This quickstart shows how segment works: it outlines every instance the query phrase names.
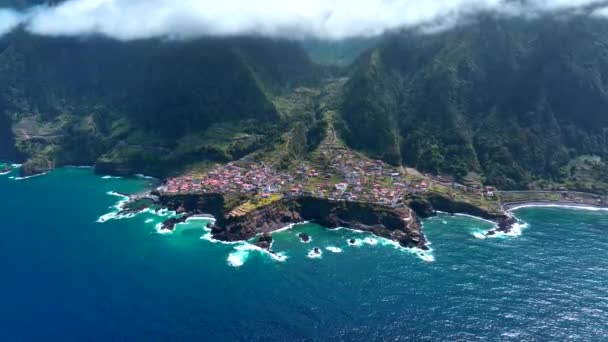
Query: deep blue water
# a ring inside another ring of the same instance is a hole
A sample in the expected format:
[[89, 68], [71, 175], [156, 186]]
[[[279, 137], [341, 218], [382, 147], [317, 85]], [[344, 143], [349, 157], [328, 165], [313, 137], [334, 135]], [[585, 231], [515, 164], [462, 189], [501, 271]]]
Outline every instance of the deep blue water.
[[[490, 226], [473, 218], [440, 216], [424, 222], [424, 229], [433, 247], [434, 262], [423, 261], [415, 255], [376, 240], [363, 242], [368, 235], [342, 230], [332, 232], [311, 224], [275, 234], [275, 250], [283, 252], [288, 259], [281, 263], [260, 252], [241, 250], [245, 247], [212, 243], [201, 238], [203, 222], [192, 221], [169, 236], [157, 234], [154, 226], [163, 219], [148, 213], [133, 218], [96, 223], [120, 198], [106, 194], [110, 191], [134, 192], [143, 189], [151, 181], [140, 179], [103, 179], [84, 169], [63, 169], [47, 175], [24, 180], [9, 179], [10, 175], [0, 176], [0, 209], [1, 215], [0, 257], [3, 272], [0, 281], [0, 340], [128, 341], [187, 340], [453, 340], [584, 340], [605, 340], [608, 332], [608, 212], [546, 208], [521, 209], [515, 213], [529, 224], [520, 237], [478, 240], [473, 234]], [[310, 248], [341, 247], [341, 254], [324, 249], [322, 259], [307, 258]], [[306, 230], [314, 239], [309, 245], [300, 242], [295, 233]], [[356, 237], [362, 246], [347, 247], [346, 239]]]

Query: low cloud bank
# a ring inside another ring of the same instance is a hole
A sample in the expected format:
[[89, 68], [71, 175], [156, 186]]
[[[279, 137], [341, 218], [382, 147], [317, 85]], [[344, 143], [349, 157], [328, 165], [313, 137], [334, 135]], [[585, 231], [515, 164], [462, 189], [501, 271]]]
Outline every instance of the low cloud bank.
[[6, 9], [0, 9], [0, 36], [1, 36], [13, 30], [22, 20], [20, 14], [14, 11]]
[[[55, 36], [71, 36], [99, 34], [122, 40], [128, 40], [161, 37], [184, 39], [201, 36], [225, 36], [251, 34], [271, 37], [337, 39], [374, 36], [390, 30], [406, 27], [422, 27], [430, 30], [447, 29], [480, 12], [488, 11], [507, 16], [532, 16], [564, 10], [574, 10], [606, 4], [605, 0], [402, 0], [225, 0], [218, 1], [199, 0], [68, 0], [58, 5], [34, 7], [22, 12], [0, 9], [0, 36], [20, 25], [33, 34]], [[594, 15], [608, 17], [608, 7], [594, 10]]]

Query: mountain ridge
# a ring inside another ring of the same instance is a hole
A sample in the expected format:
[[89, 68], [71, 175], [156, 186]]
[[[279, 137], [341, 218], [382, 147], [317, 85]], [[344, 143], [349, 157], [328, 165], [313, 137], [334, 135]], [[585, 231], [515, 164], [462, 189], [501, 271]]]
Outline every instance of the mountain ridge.
[[[228, 162], [256, 152], [288, 158], [307, 158], [329, 124], [335, 126], [338, 136], [347, 146], [397, 166], [412, 167], [428, 173], [453, 175], [462, 183], [472, 179], [504, 189], [527, 189], [553, 185], [592, 191], [608, 190], [604, 178], [608, 118], [603, 110], [608, 102], [608, 23], [585, 16], [552, 17], [530, 20], [481, 16], [477, 21], [435, 34], [406, 31], [387, 33], [347, 67], [315, 65], [299, 42], [255, 37], [207, 38], [190, 41], [146, 40], [123, 43], [100, 37], [76, 38], [35, 37], [20, 31], [0, 39], [0, 77], [8, 81], [0, 85], [0, 109], [6, 118], [1, 129], [14, 132], [16, 151], [3, 147], [7, 156], [16, 154], [26, 161], [25, 172], [37, 172], [68, 164], [97, 164], [99, 172], [126, 174], [138, 172], [163, 177], [207, 162]], [[10, 138], [1, 144], [13, 144]]]

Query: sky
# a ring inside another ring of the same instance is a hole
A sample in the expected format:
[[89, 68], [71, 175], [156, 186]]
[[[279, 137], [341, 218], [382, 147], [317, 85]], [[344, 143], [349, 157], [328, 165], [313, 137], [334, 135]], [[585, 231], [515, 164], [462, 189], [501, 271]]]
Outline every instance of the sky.
[[472, 15], [481, 11], [488, 11], [507, 16], [533, 16], [565, 10], [576, 10], [591, 5], [600, 5], [593, 15], [608, 18], [608, 3], [604, 9], [600, 4], [606, 4], [606, 0], [68, 0], [55, 7], [39, 6], [17, 12], [9, 9], [0, 9], [0, 36], [21, 25], [33, 34], [55, 36], [73, 36], [99, 34], [122, 40], [130, 40], [157, 37], [184, 39], [202, 36], [225, 36], [251, 34], [272, 37], [337, 39], [372, 36], [403, 27], [419, 27], [431, 30], [448, 28], [463, 22]]

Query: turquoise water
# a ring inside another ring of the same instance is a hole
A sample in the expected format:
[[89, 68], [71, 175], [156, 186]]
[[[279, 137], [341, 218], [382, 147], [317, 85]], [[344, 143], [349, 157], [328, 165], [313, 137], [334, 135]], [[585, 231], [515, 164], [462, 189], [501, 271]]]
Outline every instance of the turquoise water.
[[[608, 330], [608, 212], [546, 208], [521, 209], [515, 214], [528, 223], [521, 236], [481, 240], [474, 236], [491, 225], [473, 218], [441, 216], [424, 221], [424, 230], [432, 244], [433, 263], [370, 236], [344, 230], [330, 231], [308, 223], [276, 234], [274, 248], [287, 258], [282, 262], [242, 245], [226, 245], [202, 240], [204, 221], [190, 221], [168, 236], [156, 233], [155, 225], [164, 219], [148, 212], [129, 219], [95, 222], [121, 199], [107, 193], [111, 191], [134, 192], [147, 188], [149, 179], [104, 179], [85, 169], [62, 169], [47, 175], [23, 180], [10, 179], [13, 175], [0, 176], [2, 218], [0, 246], [3, 273], [0, 283], [0, 340], [147, 340], [312, 340], [327, 339], [367, 341], [372, 340], [604, 340]], [[295, 235], [302, 230], [312, 235], [313, 242], [303, 245]], [[324, 249], [321, 258], [307, 257], [313, 246]], [[348, 247], [348, 238], [357, 238], [360, 246]], [[335, 253], [325, 247], [341, 248], [341, 253]]]

